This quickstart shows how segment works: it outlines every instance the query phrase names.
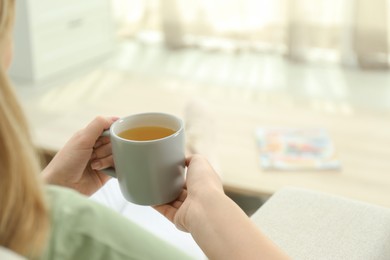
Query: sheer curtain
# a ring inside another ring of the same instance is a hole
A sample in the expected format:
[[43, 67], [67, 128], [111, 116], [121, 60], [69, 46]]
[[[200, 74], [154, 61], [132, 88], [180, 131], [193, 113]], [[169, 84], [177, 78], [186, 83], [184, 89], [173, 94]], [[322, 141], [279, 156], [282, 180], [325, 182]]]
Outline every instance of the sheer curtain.
[[389, 68], [389, 50], [390, 0], [233, 0], [112, 0], [115, 16], [122, 34], [128, 37], [141, 37], [149, 41], [164, 41], [167, 46], [173, 48], [189, 48], [194, 47], [219, 50], [229, 50], [236, 51], [247, 49], [256, 51], [271, 52], [284, 56], [289, 59], [305, 62], [335, 62], [348, 66], [373, 69]]

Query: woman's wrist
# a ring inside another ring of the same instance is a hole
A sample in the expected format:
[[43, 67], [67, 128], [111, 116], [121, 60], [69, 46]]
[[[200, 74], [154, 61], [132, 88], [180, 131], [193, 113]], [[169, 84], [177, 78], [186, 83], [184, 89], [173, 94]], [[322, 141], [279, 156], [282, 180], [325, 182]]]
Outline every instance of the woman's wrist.
[[62, 186], [64, 186], [64, 185], [58, 177], [62, 175], [57, 172], [55, 173], [52, 167], [53, 166], [49, 164], [47, 167], [42, 170], [41, 174], [43, 181], [47, 184]]
[[46, 184], [52, 184], [56, 185], [56, 183], [55, 179], [52, 178], [52, 174], [50, 173], [50, 169], [47, 168], [50, 166], [47, 166], [41, 173], [42, 178]]
[[222, 205], [230, 200], [225, 194], [223, 190], [216, 187], [210, 190], [209, 188], [207, 192], [200, 190], [193, 194], [189, 194], [189, 201], [184, 220], [184, 224], [187, 230], [192, 233], [202, 227], [208, 220], [208, 216], [213, 213], [214, 210], [217, 210], [218, 206]]

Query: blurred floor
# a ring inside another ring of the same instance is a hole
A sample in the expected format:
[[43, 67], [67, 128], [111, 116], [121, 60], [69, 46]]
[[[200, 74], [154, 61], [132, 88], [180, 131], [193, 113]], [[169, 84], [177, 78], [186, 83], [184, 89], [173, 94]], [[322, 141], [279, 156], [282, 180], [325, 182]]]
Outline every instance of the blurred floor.
[[322, 109], [331, 112], [350, 113], [359, 108], [386, 111], [390, 110], [390, 71], [367, 71], [344, 68], [336, 65], [326, 64], [304, 64], [292, 62], [278, 55], [247, 51], [237, 52], [229, 52], [193, 49], [170, 50], [161, 45], [148, 45], [135, 41], [127, 41], [121, 45], [117, 56], [106, 64], [109, 68], [122, 70], [149, 80], [156, 80], [162, 85], [172, 88], [187, 88], [191, 90], [200, 90], [205, 95], [224, 95], [228, 98], [244, 99], [248, 102], [283, 102], [306, 103], [315, 109]]

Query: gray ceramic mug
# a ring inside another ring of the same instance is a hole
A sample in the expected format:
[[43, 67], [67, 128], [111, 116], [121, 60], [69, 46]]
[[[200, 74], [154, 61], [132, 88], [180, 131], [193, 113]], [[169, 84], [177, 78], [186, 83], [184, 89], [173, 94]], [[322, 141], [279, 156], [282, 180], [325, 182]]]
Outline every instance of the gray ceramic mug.
[[[184, 136], [184, 125], [181, 119], [169, 114], [159, 113], [143, 113], [122, 118], [112, 124], [109, 130], [105, 131], [103, 135], [109, 135], [111, 140], [115, 169], [110, 168], [103, 171], [107, 174], [117, 178], [123, 195], [130, 202], [141, 205], [157, 205], [170, 202], [177, 198], [182, 190], [185, 181], [184, 174], [185, 167]], [[146, 141], [137, 141], [125, 139], [119, 136], [123, 131], [134, 128], [152, 126], [168, 128], [174, 130], [173, 134], [162, 138]]]

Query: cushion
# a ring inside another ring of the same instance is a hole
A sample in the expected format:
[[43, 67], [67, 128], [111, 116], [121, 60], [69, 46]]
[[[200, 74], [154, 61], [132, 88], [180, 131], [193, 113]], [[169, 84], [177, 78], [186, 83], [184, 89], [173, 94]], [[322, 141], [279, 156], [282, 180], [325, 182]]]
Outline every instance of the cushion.
[[390, 259], [390, 209], [361, 202], [318, 192], [294, 188], [284, 188], [272, 196], [251, 218], [269, 237], [294, 259]]

